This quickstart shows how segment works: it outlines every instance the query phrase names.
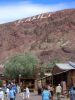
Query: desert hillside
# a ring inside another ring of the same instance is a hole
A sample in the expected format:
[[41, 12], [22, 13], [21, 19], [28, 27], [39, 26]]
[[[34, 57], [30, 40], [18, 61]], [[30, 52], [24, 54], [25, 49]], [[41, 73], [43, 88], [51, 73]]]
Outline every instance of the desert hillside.
[[75, 9], [70, 9], [66, 10], [58, 11], [57, 12], [41, 14], [36, 16], [31, 17], [24, 19], [19, 20], [12, 22], [0, 25], [0, 59], [1, 61], [6, 59], [16, 54], [21, 53], [27, 52], [31, 52], [36, 55], [40, 58], [42, 62], [46, 62], [55, 60], [56, 59], [64, 62], [65, 61], [71, 60], [75, 61]]

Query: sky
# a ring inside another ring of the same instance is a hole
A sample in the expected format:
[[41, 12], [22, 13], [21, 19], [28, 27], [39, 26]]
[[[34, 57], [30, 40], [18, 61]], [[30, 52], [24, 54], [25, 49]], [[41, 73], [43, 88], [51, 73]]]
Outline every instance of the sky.
[[49, 12], [54, 12], [59, 10], [68, 9], [74, 8], [75, 10], [75, 0], [0, 0], [0, 24], [14, 21], [20, 19], [29, 17], [34, 16], [38, 14]]

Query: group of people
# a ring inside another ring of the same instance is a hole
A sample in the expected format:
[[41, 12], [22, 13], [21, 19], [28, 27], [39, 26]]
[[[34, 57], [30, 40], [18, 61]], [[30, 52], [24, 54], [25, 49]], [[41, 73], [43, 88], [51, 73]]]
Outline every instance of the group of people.
[[[38, 88], [38, 94], [42, 94], [42, 100], [53, 100], [54, 92], [54, 86], [53, 88], [52, 84], [49, 84], [42, 87], [43, 88]], [[62, 91], [62, 88], [59, 83], [57, 87], [56, 85], [55, 93], [56, 91], [57, 100], [60, 100], [60, 96]]]
[[[54, 88], [52, 86], [48, 86], [46, 85], [43, 89], [42, 96], [42, 100], [55, 100], [53, 98], [53, 94]], [[55, 93], [56, 93], [57, 100], [61, 100], [61, 95], [63, 94], [64, 96], [65, 98], [65, 96], [62, 92], [62, 90], [63, 90], [61, 85], [59, 83], [57, 87], [56, 85]], [[75, 100], [75, 86], [73, 86], [75, 85], [71, 86], [69, 90], [67, 91], [69, 95], [70, 99], [71, 100]]]
[[[21, 89], [19, 85], [15, 85], [17, 84], [11, 82], [11, 83], [8, 84], [3, 86], [4, 87], [0, 87], [0, 100], [5, 100], [6, 97], [7, 99], [8, 100], [15, 100], [16, 99], [16, 95], [19, 93], [21, 93]], [[31, 98], [30, 97], [30, 92], [28, 87], [26, 87], [23, 92], [22, 95], [23, 93], [22, 98], [23, 100]]]
[[54, 92], [55, 92], [57, 99], [57, 100], [61, 100], [61, 98], [60, 98], [62, 93], [62, 89], [63, 90], [61, 85], [59, 84], [57, 85], [55, 89], [54, 89], [52, 85], [50, 84], [51, 85], [46, 85], [43, 89], [42, 96], [42, 100], [53, 100]]
[[15, 100], [16, 96], [17, 91], [18, 93], [17, 89], [18, 91], [16, 84], [15, 83], [11, 83], [2, 87], [0, 87], [0, 100], [4, 100], [5, 96], [7, 96], [5, 97], [9, 100]]
[[52, 85], [51, 84], [43, 85], [39, 84], [41, 85], [38, 85], [38, 95], [42, 95], [42, 100], [53, 100], [53, 93], [54, 89]]
[[[54, 90], [55, 91], [57, 99], [57, 100], [61, 100], [60, 95], [61, 97], [62, 91], [63, 90], [61, 85], [59, 83], [58, 86], [56, 86], [55, 90], [54, 88], [51, 84], [47, 84], [49, 85], [46, 85], [42, 87], [42, 91], [40, 92], [42, 97], [42, 100], [55, 100], [53, 98], [54, 94]], [[16, 94], [21, 92], [20, 86], [15, 84], [16, 83], [9, 83], [11, 84], [6, 85], [8, 86], [0, 87], [0, 100], [4, 100], [4, 96], [6, 96], [3, 94], [6, 94], [7, 100], [15, 100], [16, 96]], [[24, 98], [21, 98], [25, 100], [26, 98], [27, 100], [30, 99], [30, 92], [28, 87], [26, 87], [23, 92], [22, 95], [23, 93], [22, 97]], [[70, 99], [71, 100], [75, 100], [75, 86], [73, 86], [69, 89]]]

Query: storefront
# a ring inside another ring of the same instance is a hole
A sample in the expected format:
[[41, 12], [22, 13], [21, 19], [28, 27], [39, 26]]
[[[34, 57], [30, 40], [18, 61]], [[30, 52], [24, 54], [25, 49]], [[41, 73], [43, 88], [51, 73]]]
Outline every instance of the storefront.
[[21, 76], [20, 81], [20, 86], [23, 86], [21, 87], [23, 91], [26, 87], [29, 87], [30, 91], [34, 91], [35, 87], [35, 79], [33, 78], [22, 78]]

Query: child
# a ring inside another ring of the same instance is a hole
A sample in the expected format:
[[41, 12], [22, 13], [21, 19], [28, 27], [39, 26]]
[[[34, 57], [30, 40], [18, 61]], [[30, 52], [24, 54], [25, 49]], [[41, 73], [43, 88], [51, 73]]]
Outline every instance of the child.
[[29, 99], [30, 97], [30, 92], [28, 87], [26, 87], [26, 98]]
[[29, 99], [30, 97], [30, 92], [28, 87], [26, 87], [26, 89], [24, 91], [23, 95], [23, 99], [26, 99], [24, 98]]

